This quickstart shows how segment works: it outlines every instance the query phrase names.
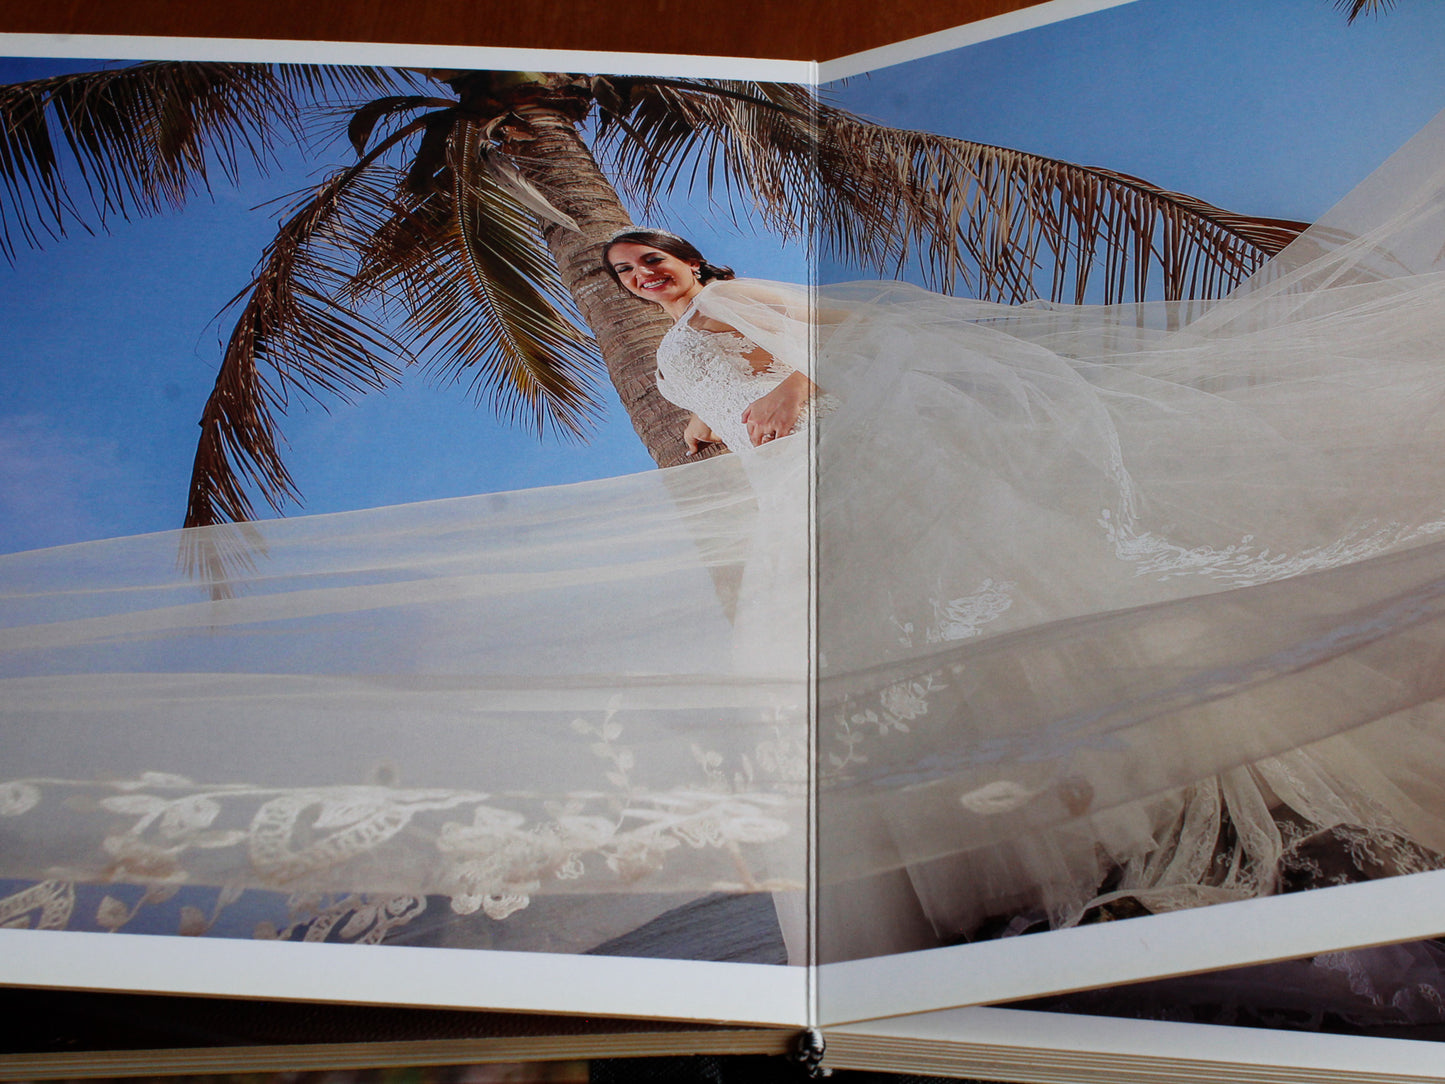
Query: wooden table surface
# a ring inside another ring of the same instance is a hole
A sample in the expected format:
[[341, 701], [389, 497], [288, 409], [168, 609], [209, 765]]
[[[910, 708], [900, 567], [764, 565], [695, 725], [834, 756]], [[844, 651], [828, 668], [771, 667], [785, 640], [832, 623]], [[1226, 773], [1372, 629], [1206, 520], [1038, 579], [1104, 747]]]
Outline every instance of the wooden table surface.
[[1026, 7], [1040, 0], [723, 0], [707, 5], [666, 0], [519, 0], [250, 0], [244, 3], [198, 3], [193, 0], [0, 0], [0, 32], [112, 34], [353, 41], [573, 49], [826, 60]]

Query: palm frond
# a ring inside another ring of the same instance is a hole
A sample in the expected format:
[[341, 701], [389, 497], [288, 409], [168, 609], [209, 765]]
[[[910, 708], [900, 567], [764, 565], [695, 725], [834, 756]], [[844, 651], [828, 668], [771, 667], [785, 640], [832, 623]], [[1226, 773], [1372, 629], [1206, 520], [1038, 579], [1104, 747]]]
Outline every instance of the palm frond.
[[1351, 24], [1363, 14], [1377, 15], [1389, 11], [1394, 5], [1394, 0], [1335, 0], [1334, 7], [1347, 14], [1347, 23]]
[[235, 598], [237, 578], [256, 570], [260, 559], [269, 553], [265, 535], [253, 522], [222, 522], [181, 532], [176, 564], [187, 576], [205, 583], [213, 600]]
[[360, 65], [316, 64], [278, 64], [271, 67], [275, 76], [298, 101], [353, 103], [359, 99], [369, 100], [377, 95], [394, 95], [406, 92], [418, 92], [431, 83], [422, 73], [406, 69]]
[[409, 356], [404, 346], [371, 320], [340, 302], [355, 271], [355, 251], [391, 214], [391, 188], [375, 183], [377, 161], [389, 147], [384, 142], [357, 164], [334, 174], [295, 207], [268, 247], [250, 287], [233, 302], [241, 306], [215, 385], [204, 409], [185, 522], [188, 527], [251, 519], [254, 509], [246, 487], [254, 487], [274, 511], [301, 497], [279, 453], [277, 420], [294, 392], [325, 406], [328, 399], [350, 402], [363, 393], [393, 386]]
[[535, 220], [487, 160], [490, 153], [479, 121], [459, 121], [448, 144], [447, 162], [431, 191], [419, 196], [399, 182], [395, 214], [370, 240], [351, 288], [351, 297], [399, 300], [405, 309], [409, 348], [425, 358], [429, 371], [448, 382], [467, 380], [474, 396], [500, 416], [538, 431], [580, 437], [589, 433], [602, 409], [594, 391], [601, 364], [592, 340], [578, 329], [569, 297], [553, 265]]
[[147, 215], [182, 205], [191, 193], [209, 188], [213, 169], [233, 183], [245, 165], [265, 172], [278, 139], [295, 137], [298, 131], [296, 105], [287, 83], [263, 65], [162, 61], [106, 71], [66, 75], [0, 87], [0, 251], [12, 259], [18, 243], [33, 246], [64, 235], [68, 227], [103, 227], [110, 216]]
[[644, 216], [669, 196], [702, 188], [718, 202], [735, 210], [744, 195], [746, 209], [759, 213], [765, 225], [785, 236], [798, 236], [809, 230], [815, 184], [813, 168], [820, 133], [816, 103], [806, 89], [797, 85], [736, 81], [700, 81], [653, 79], [610, 80], [609, 87], [622, 111], [602, 110], [595, 149], [608, 159], [609, 171]]
[[610, 89], [622, 112], [606, 112], [599, 124], [599, 144], [645, 214], [656, 200], [696, 187], [735, 209], [743, 193], [768, 226], [787, 235], [807, 234], [820, 252], [872, 273], [897, 274], [915, 262], [929, 286], [950, 292], [961, 285], [980, 297], [1019, 302], [1041, 297], [1079, 302], [1095, 297], [1106, 302], [1144, 299], [1156, 275], [1162, 297], [1217, 296], [1235, 285], [1300, 232], [1306, 224], [1238, 215], [1123, 174], [973, 142], [885, 127], [812, 100], [802, 88], [759, 83], [635, 79], [613, 83]]
[[[825, 249], [856, 265], [897, 272], [914, 258], [930, 286], [952, 292], [960, 282], [977, 297], [1019, 302], [1042, 296], [1059, 303], [1140, 301], [1151, 295], [1151, 276], [1159, 276], [1158, 295], [1168, 299], [1221, 296], [1296, 237], [1308, 224], [1236, 214], [1124, 174], [979, 143], [871, 125], [841, 111], [824, 109], [819, 154], [818, 232]], [[1102, 285], [1092, 294], [1089, 287], [1101, 277]]]
[[364, 155], [378, 123], [415, 112], [420, 109], [449, 109], [455, 105], [455, 101], [422, 95], [389, 95], [367, 101], [353, 112], [347, 125], [347, 137], [358, 157]]
[[513, 160], [500, 150], [481, 142], [476, 148], [475, 152], [496, 188], [504, 192], [517, 204], [534, 215], [542, 223], [554, 223], [574, 232], [581, 232], [577, 221], [554, 206], [535, 184], [531, 182]]

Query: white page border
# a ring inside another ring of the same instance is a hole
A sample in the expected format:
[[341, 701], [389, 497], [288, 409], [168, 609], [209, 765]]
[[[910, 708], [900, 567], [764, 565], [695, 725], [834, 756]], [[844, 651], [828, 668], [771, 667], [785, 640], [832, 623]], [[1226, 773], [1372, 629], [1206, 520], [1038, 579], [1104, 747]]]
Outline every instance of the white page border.
[[0, 929], [0, 984], [16, 986], [444, 1008], [483, 1009], [797, 1027], [805, 1023], [807, 969], [777, 965], [327, 943], [304, 943], [112, 933]]
[[[1440, 1043], [1403, 1039], [1291, 1032], [1266, 1029], [1124, 1019], [993, 1008], [971, 1008], [830, 1028], [827, 1038], [846, 1050], [826, 1063], [844, 1068], [882, 1068], [878, 1058], [853, 1051], [855, 1038], [879, 1039], [891, 1058], [904, 1045], [915, 1058], [928, 1046], [936, 1046], [928, 1067], [942, 1071], [1021, 1071], [1028, 1074], [1011, 1079], [1119, 1081], [1132, 1079], [1169, 1080], [1300, 1080], [1302, 1071], [1311, 1073], [1309, 1080], [1445, 1080], [1445, 1052]], [[1280, 1069], [1293, 1070], [1287, 1078], [1277, 1075]]]
[[819, 63], [817, 77], [820, 83], [862, 75], [868, 72], [915, 60], [1129, 3], [1134, 0], [1048, 0], [1046, 2], [945, 30]]
[[817, 970], [823, 1026], [1117, 985], [1157, 978], [1259, 964], [1358, 947], [1445, 936], [1445, 869], [1355, 884], [1337, 886], [958, 946], [824, 965]]

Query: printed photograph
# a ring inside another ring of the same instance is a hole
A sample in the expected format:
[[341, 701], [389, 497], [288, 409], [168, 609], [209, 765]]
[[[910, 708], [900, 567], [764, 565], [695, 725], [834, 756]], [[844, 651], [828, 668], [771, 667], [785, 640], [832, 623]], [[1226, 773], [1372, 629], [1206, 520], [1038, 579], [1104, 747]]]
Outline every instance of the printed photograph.
[[[797, 85], [571, 74], [210, 63], [14, 60], [6, 64], [4, 433], [3, 808], [0, 921], [16, 927], [793, 963], [803, 958], [807, 778], [805, 594], [744, 649], [735, 630], [769, 593], [777, 557], [807, 592], [806, 448], [755, 466], [746, 428], [735, 456], [693, 420], [682, 375], [658, 387], [659, 344], [694, 294], [737, 262], [806, 283], [812, 91]], [[775, 437], [806, 405], [794, 382], [767, 401]], [[776, 479], [792, 504], [764, 518], [753, 488]], [[759, 360], [749, 403], [785, 377]]]
[[[1357, 16], [1314, 2], [1231, 5], [1142, 0], [823, 85], [824, 100], [909, 134], [865, 132], [849, 155], [896, 176], [895, 233], [872, 249], [820, 256], [817, 382], [841, 403], [820, 422], [818, 447], [819, 957], [825, 963], [1028, 936], [1445, 868], [1439, 584], [1445, 570], [1439, 301], [1445, 221], [1445, 84], [1432, 57], [1441, 13], [1405, 3]], [[1294, 973], [1291, 993], [1328, 990], [1367, 1009], [1408, 1003], [1434, 1020], [1442, 983], [1439, 945], [1427, 942]], [[819, 201], [820, 251], [835, 227]], [[1199, 981], [1194, 997], [1214, 997], [1229, 984]]]

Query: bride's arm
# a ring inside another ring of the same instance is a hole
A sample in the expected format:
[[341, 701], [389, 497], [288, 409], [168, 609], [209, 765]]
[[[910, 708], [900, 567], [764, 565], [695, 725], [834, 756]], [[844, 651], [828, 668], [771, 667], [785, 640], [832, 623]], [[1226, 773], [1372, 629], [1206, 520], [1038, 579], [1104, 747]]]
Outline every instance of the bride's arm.
[[705, 444], [719, 443], [719, 439], [710, 428], [697, 414], [693, 413], [689, 417], [684, 429], [683, 437], [689, 456], [696, 454]]
[[[755, 401], [743, 412], [741, 420], [746, 426], [750, 442], [755, 446], [792, 432], [812, 395], [819, 389], [804, 371], [777, 358], [760, 344], [754, 343], [753, 348], [744, 355], [754, 373], [792, 370], [773, 389]], [[742, 333], [739, 329], [708, 319], [712, 330]]]
[[743, 413], [742, 420], [747, 427], [749, 437], [753, 445], [759, 445], [768, 440], [791, 433], [810, 397], [817, 388], [803, 372], [795, 371], [772, 390], [751, 404]]
[[[742, 355], [755, 373], [777, 372], [780, 363], [784, 370], [792, 370], [778, 385], [755, 401], [742, 413], [741, 420], [746, 426], [750, 441], [754, 446], [791, 433], [810, 398], [818, 389], [805, 373], [778, 359], [761, 345], [753, 343], [751, 349]], [[693, 318], [693, 324], [700, 329], [719, 334], [743, 334], [737, 328], [700, 314]], [[695, 451], [692, 441], [688, 439], [689, 455]], [[694, 414], [694, 421], [705, 429], [704, 425]]]
[[810, 398], [818, 389], [807, 374], [811, 367], [811, 348], [816, 341], [818, 327], [840, 324], [848, 317], [844, 311], [817, 307], [808, 291], [800, 287], [742, 279], [712, 283], [696, 302], [695, 324], [710, 331], [731, 331], [742, 335], [755, 346], [745, 357], [757, 373], [781, 366], [792, 372], [772, 390], [751, 404], [741, 417], [753, 445], [791, 433]]

